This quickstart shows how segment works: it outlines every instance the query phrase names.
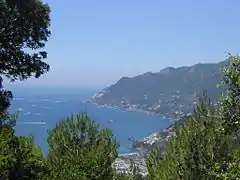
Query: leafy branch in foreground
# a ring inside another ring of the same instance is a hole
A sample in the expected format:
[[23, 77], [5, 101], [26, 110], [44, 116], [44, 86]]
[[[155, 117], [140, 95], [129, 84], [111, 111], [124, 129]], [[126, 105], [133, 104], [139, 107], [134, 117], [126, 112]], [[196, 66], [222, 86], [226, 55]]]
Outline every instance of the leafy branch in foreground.
[[46, 63], [42, 61], [47, 57], [47, 52], [43, 50], [47, 41], [51, 34], [49, 27], [50, 25], [50, 9], [48, 5], [39, 0], [0, 0], [0, 114], [1, 122], [3, 116], [8, 116], [7, 110], [10, 104], [12, 97], [11, 91], [3, 90], [3, 77], [6, 77], [12, 81], [19, 80], [23, 80], [27, 79], [32, 76], [37, 78], [48, 71], [51, 67]]
[[12, 92], [4, 89], [3, 84], [4, 76], [11, 81], [20, 80], [25, 80], [33, 76], [37, 78], [49, 70], [49, 65], [43, 61], [47, 56], [47, 52], [43, 50], [47, 41], [50, 36], [50, 15], [49, 17], [50, 10], [49, 6], [40, 0], [0, 0], [0, 179], [12, 180], [17, 179], [21, 180], [34, 179], [42, 179], [46, 167], [43, 161], [42, 153], [39, 150], [33, 143], [32, 137], [23, 137], [15, 136], [14, 132], [14, 128], [17, 117], [16, 115], [9, 115], [8, 110], [12, 96], [13, 98]]

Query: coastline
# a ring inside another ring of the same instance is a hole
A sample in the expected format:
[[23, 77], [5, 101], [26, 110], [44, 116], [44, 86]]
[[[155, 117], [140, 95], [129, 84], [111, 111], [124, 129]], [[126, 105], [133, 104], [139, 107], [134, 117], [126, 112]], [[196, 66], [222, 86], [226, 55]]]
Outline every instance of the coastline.
[[105, 105], [99, 104], [98, 103], [91, 101], [93, 100], [83, 100], [80, 102], [85, 103], [91, 104], [93, 105], [100, 108], [107, 108], [119, 110], [125, 112], [137, 112], [147, 114], [153, 116], [158, 116], [163, 119], [167, 119], [171, 121], [171, 123], [173, 123], [177, 121], [183, 117], [181, 116], [170, 116], [166, 114], [162, 113], [158, 113], [151, 111], [144, 110], [139, 108], [137, 109], [138, 108], [129, 107], [125, 107], [113, 105], [103, 104]]
[[[116, 170], [119, 173], [127, 173], [131, 172], [132, 163], [134, 163], [139, 169], [139, 173], [146, 177], [147, 173], [147, 168], [145, 158], [149, 151], [157, 144], [165, 144], [168, 140], [172, 134], [171, 129], [171, 125], [177, 121], [182, 117], [173, 117], [164, 115], [164, 114], [148, 111], [141, 109], [134, 108], [134, 105], [128, 105], [128, 107], [120, 106], [105, 104], [99, 104], [90, 99], [91, 100], [84, 100], [80, 102], [85, 103], [91, 104], [99, 108], [106, 108], [119, 110], [125, 112], [137, 112], [159, 117], [159, 119], [165, 120], [170, 120], [171, 124], [170, 126], [162, 130], [158, 133], [153, 133], [146, 136], [141, 139], [134, 140], [130, 140], [132, 145], [128, 148], [132, 150], [132, 152], [126, 153], [119, 153], [117, 158], [112, 165]], [[165, 135], [159, 135], [163, 133], [164, 131]]]
[[116, 169], [117, 173], [131, 173], [132, 169], [132, 165], [134, 165], [139, 169], [138, 173], [144, 176], [148, 174], [146, 162], [146, 157], [149, 152], [155, 147], [156, 148], [161, 148], [161, 154], [165, 153], [164, 152], [164, 148], [165, 148], [168, 141], [174, 134], [174, 133], [171, 128], [167, 128], [160, 131], [162, 132], [157, 133], [153, 133], [149, 136], [144, 137], [142, 140], [137, 141], [133, 143], [132, 148], [132, 149], [136, 150], [136, 153], [132, 153], [120, 154], [118, 156], [112, 165], [115, 169]]
[[[172, 126], [173, 124], [181, 119], [181, 117], [170, 117], [163, 115], [165, 114], [157, 113], [140, 109], [132, 108], [127, 108], [119, 106], [114, 105], [116, 106], [106, 104], [102, 105], [103, 104], [99, 104], [90, 99], [90, 100], [81, 101], [84, 103], [88, 103], [100, 108], [106, 108], [119, 110], [125, 112], [137, 112], [147, 114], [153, 116], [157, 116], [161, 119], [166, 120], [164, 119], [170, 120], [171, 124], [169, 126], [162, 130], [158, 132], [159, 133], [157, 134], [162, 133], [167, 131], [167, 140], [170, 136], [168, 135], [172, 134], [171, 135], [173, 134], [171, 133], [169, 134], [170, 131], [172, 131]], [[119, 154], [119, 157], [123, 157], [136, 156], [143, 156], [143, 150], [147, 147], [142, 147], [143, 144], [152, 146], [152, 144], [153, 144], [160, 139], [164, 138], [162, 137], [158, 137], [158, 135], [156, 135], [156, 133], [153, 133], [146, 136], [141, 139], [136, 139], [132, 140], [128, 139], [132, 142], [130, 147], [128, 148], [132, 150], [132, 152], [127, 153], [123, 153]]]

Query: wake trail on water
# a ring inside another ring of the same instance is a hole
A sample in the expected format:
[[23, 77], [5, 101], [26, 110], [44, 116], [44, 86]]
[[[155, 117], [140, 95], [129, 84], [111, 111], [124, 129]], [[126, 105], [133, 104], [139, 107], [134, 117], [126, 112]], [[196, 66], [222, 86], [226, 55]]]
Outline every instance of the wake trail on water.
[[32, 125], [30, 124], [35, 125], [43, 125], [47, 123], [45, 122], [20, 122], [16, 124], [29, 124]]

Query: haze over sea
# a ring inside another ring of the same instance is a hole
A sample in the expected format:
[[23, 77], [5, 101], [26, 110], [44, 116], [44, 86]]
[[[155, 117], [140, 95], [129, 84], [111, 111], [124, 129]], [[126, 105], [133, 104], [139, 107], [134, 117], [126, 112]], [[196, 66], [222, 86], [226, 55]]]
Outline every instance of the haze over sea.
[[[95, 90], [63, 89], [23, 88], [25, 89], [18, 89], [13, 91], [14, 97], [10, 111], [13, 112], [19, 111], [19, 116], [16, 127], [15, 127], [17, 135], [26, 135], [33, 134], [35, 143], [41, 146], [45, 155], [47, 152], [47, 130], [55, 127], [57, 122], [72, 113], [76, 114], [85, 111], [103, 128], [110, 128], [120, 143], [120, 147], [118, 150], [120, 154], [130, 153], [133, 152], [127, 148], [132, 144], [128, 139], [128, 138], [132, 136], [136, 139], [140, 139], [154, 132], [157, 132], [170, 125], [170, 120], [159, 117], [137, 112], [125, 112], [120, 110], [109, 108], [101, 108], [94, 105], [81, 102], [81, 100], [86, 98], [93, 94]], [[39, 124], [39, 122], [46, 122], [46, 124]], [[114, 120], [114, 123], [109, 121]]]

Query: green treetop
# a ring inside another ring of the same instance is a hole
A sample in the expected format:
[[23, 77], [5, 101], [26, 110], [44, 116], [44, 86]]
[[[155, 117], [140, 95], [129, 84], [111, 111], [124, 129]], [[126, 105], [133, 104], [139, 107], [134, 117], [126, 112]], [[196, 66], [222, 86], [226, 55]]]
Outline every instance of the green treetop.
[[8, 77], [11, 81], [18, 80], [24, 80], [32, 76], [37, 78], [50, 69], [49, 65], [41, 60], [45, 59], [47, 56], [47, 52], [43, 50], [48, 39], [51, 33], [49, 28], [50, 24], [50, 16], [49, 18], [50, 9], [48, 5], [39, 0], [0, 0], [0, 117], [2, 117], [6, 114], [6, 110], [10, 104], [10, 102], [12, 95], [10, 91], [5, 91], [3, 88], [3, 77]]
[[85, 113], [74, 116], [73, 115], [59, 122], [53, 130], [49, 131], [48, 141], [49, 147], [49, 153], [47, 159], [48, 164], [50, 168], [50, 179], [69, 179], [73, 180], [78, 179], [102, 179], [112, 179], [114, 175], [114, 171], [112, 168], [112, 164], [117, 156], [117, 151], [118, 143], [114, 137], [111, 131], [107, 129], [100, 129], [98, 125]]

